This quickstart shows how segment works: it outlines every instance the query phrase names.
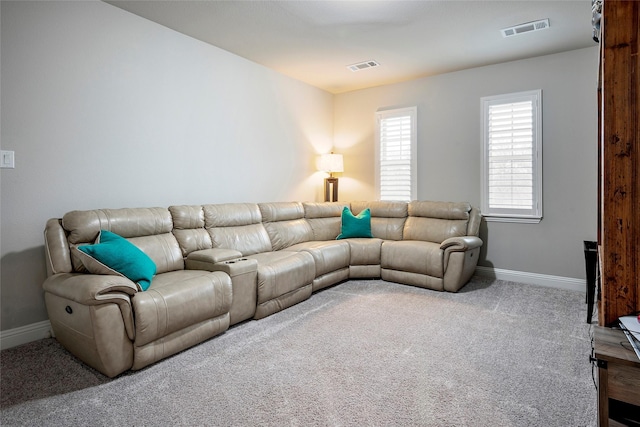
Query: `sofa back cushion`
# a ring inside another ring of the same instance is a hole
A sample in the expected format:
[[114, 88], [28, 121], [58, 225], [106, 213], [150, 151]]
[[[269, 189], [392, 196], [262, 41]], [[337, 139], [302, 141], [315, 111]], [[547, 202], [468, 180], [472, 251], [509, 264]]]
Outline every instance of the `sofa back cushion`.
[[364, 201], [362, 202], [351, 202], [351, 210], [354, 215], [358, 215], [364, 209], [369, 208], [371, 212], [371, 229], [373, 237], [388, 240], [403, 240], [403, 230], [407, 216], [407, 202], [375, 201], [368, 202]]
[[435, 243], [440, 243], [451, 237], [459, 237], [467, 235], [467, 231], [470, 217], [471, 207], [469, 203], [463, 202], [444, 202], [422, 201], [411, 201], [408, 206], [408, 212], [409, 216], [406, 222], [404, 230], [404, 240], [416, 240], [427, 241]]
[[302, 203], [296, 202], [277, 202], [275, 203], [262, 203], [258, 204], [262, 217], [263, 224], [269, 236], [273, 250], [281, 250], [296, 244], [306, 242], [312, 240], [313, 234], [312, 230], [305, 217], [305, 212]]
[[124, 209], [105, 209], [82, 211], [73, 211], [63, 215], [62, 224], [68, 235], [68, 239], [71, 250], [71, 259], [74, 271], [86, 271], [80, 260], [75, 254], [74, 248], [79, 245], [95, 243], [101, 229], [107, 230], [127, 239], [150, 257], [156, 265], [156, 272], [160, 273], [184, 269], [184, 264], [182, 254], [177, 241], [171, 232], [173, 227], [171, 216], [167, 208], [126, 208]]
[[271, 242], [265, 228], [262, 223], [262, 217], [258, 205], [249, 203], [229, 203], [227, 204], [212, 204], [203, 206], [205, 227], [211, 239], [213, 248], [220, 248], [233, 249], [239, 251], [245, 256], [272, 250]]
[[194, 251], [206, 249], [211, 249], [213, 246], [211, 238], [205, 227], [204, 210], [202, 206], [198, 205], [184, 206], [170, 206], [169, 208], [173, 221], [173, 233], [179, 243], [183, 257]]
[[334, 240], [340, 234], [341, 228], [341, 214], [344, 207], [349, 205], [348, 203], [332, 202], [304, 202], [303, 205], [305, 212], [305, 217], [312, 231], [312, 236], [311, 240], [320, 241]]

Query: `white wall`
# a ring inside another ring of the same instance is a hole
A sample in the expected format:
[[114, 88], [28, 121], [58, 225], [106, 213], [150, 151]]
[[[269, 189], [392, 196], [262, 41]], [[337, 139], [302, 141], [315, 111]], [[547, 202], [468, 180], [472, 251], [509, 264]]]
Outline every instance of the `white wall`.
[[419, 198], [431, 200], [464, 200], [480, 205], [480, 96], [542, 88], [544, 102], [544, 219], [539, 225], [485, 224], [481, 232], [485, 243], [480, 264], [504, 269], [579, 278], [584, 278], [582, 240], [596, 238], [596, 95], [597, 47], [448, 74], [334, 96], [99, 1], [75, 2], [1, 2], [1, 139], [2, 149], [16, 151], [16, 169], [0, 171], [1, 331], [47, 320], [41, 289], [45, 274], [42, 232], [46, 220], [74, 209], [134, 207], [243, 201], [321, 200], [322, 174], [315, 171], [315, 154], [329, 151], [335, 134], [336, 151], [345, 154], [345, 172], [340, 177], [340, 200], [374, 199], [374, 112], [381, 107], [418, 105]]
[[574, 51], [429, 77], [402, 83], [337, 95], [334, 104], [334, 134], [336, 151], [344, 153], [345, 172], [340, 184], [341, 198], [363, 200], [376, 198], [374, 168], [374, 114], [377, 108], [418, 106], [418, 200], [468, 201], [480, 206], [481, 129], [480, 124], [480, 97], [536, 89], [543, 90], [543, 196], [544, 218], [540, 224], [484, 223], [480, 234], [485, 243], [481, 256], [480, 265], [509, 270], [584, 279], [583, 240], [595, 240], [597, 223], [597, 118], [596, 87], [598, 47]]
[[140, 207], [244, 201], [319, 200], [323, 176], [315, 171], [315, 154], [329, 151], [332, 144], [332, 95], [102, 2], [1, 2], [1, 149], [15, 150], [16, 168], [1, 170], [1, 330], [6, 330], [48, 319], [40, 287], [46, 275], [42, 233], [46, 220], [76, 209]]

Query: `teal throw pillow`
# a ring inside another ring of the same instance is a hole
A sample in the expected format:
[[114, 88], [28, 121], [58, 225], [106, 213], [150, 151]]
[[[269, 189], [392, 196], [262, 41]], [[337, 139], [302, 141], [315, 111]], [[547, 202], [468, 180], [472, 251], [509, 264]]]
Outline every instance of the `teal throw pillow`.
[[137, 247], [124, 238], [116, 234], [106, 230], [101, 230], [99, 236], [98, 243], [91, 245], [82, 245], [77, 247], [80, 253], [89, 256], [86, 258], [81, 256], [81, 260], [89, 272], [96, 274], [109, 274], [110, 270], [114, 274], [121, 275], [136, 283], [142, 291], [147, 290], [156, 271], [156, 266], [152, 259]]
[[371, 232], [371, 218], [370, 209], [366, 208], [355, 217], [349, 208], [350, 207], [344, 206], [342, 213], [342, 219], [341, 232], [336, 239], [357, 238], [372, 238], [373, 236]]

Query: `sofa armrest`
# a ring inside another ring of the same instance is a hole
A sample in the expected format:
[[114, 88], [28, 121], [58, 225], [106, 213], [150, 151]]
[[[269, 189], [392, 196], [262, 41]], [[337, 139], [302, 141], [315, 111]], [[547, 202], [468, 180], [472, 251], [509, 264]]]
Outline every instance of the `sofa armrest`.
[[83, 305], [117, 304], [120, 309], [127, 334], [132, 341], [135, 337], [135, 332], [131, 300], [131, 296], [138, 292], [137, 284], [124, 277], [115, 275], [103, 275], [79, 273], [61, 273], [48, 277], [43, 284], [44, 291]]
[[215, 248], [211, 249], [207, 249], [195, 251], [189, 253], [185, 262], [186, 269], [195, 270], [205, 270], [210, 271], [210, 266], [218, 263], [237, 259], [242, 257], [242, 253], [236, 250], [219, 248]]
[[444, 271], [447, 271], [451, 254], [455, 252], [468, 252], [480, 247], [484, 244], [481, 239], [475, 236], [464, 236], [462, 237], [452, 237], [447, 239], [441, 244], [440, 249], [444, 251]]
[[131, 296], [138, 292], [136, 284], [127, 278], [115, 275], [103, 275], [80, 273], [63, 273], [56, 274], [46, 279], [43, 285], [44, 290], [53, 294], [79, 303], [85, 305], [93, 305], [111, 302], [119, 303], [123, 301], [129, 302]]
[[475, 236], [465, 236], [461, 237], [452, 237], [447, 239], [441, 244], [440, 248], [446, 252], [453, 252], [466, 251], [481, 247], [483, 243], [481, 239]]
[[47, 276], [51, 276], [60, 273], [68, 273], [73, 271], [69, 246], [66, 233], [62, 225], [62, 220], [54, 218], [48, 220], [44, 231], [45, 251], [45, 255], [47, 270]]

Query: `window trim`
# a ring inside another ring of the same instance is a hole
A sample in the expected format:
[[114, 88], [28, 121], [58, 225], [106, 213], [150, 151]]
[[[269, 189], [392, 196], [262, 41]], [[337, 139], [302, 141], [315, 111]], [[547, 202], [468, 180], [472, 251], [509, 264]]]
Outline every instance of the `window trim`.
[[380, 123], [383, 119], [404, 116], [410, 116], [411, 120], [411, 151], [410, 172], [411, 176], [410, 181], [410, 200], [416, 200], [417, 196], [417, 110], [417, 106], [388, 109], [378, 109], [375, 114], [375, 140], [376, 144], [375, 151], [375, 180], [377, 199], [381, 200], [381, 175], [380, 171], [381, 151], [381, 145], [380, 134], [381, 128]]
[[[481, 176], [481, 208], [482, 214], [486, 221], [518, 223], [540, 223], [543, 217], [543, 193], [542, 189], [543, 177], [543, 170], [542, 165], [543, 161], [542, 148], [543, 144], [542, 121], [542, 89], [482, 97], [481, 100], [482, 153]], [[505, 104], [530, 100], [534, 103], [532, 112], [533, 116], [533, 170], [533, 190], [534, 206], [529, 213], [513, 213], [492, 211], [489, 207], [489, 185], [487, 164], [488, 160], [488, 121], [489, 105]]]

